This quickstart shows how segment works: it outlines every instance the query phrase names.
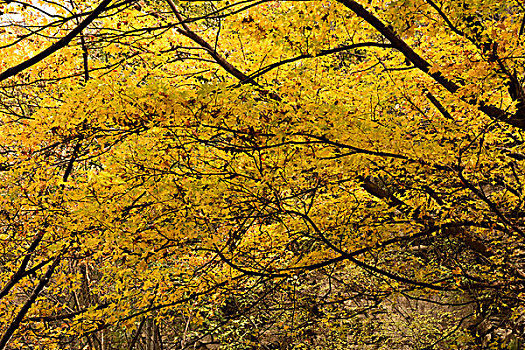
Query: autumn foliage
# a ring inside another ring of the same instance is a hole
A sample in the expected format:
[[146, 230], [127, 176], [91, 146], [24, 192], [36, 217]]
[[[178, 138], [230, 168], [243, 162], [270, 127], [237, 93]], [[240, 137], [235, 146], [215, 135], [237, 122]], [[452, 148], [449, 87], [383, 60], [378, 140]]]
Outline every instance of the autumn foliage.
[[525, 9], [519, 1], [474, 0], [202, 1], [143, 0], [27, 1], [0, 1], [0, 350], [9, 349], [456, 349], [522, 349], [525, 324], [525, 144], [525, 45]]

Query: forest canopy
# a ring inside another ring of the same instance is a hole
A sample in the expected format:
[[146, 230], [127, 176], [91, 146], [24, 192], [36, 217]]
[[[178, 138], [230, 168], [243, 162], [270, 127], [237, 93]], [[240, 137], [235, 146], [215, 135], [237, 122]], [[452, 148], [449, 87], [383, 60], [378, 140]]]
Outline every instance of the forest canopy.
[[0, 2], [0, 350], [9, 349], [418, 349], [522, 349], [525, 335], [525, 175], [524, 171], [525, 91], [525, 6], [518, 0], [328, 0], [306, 1], [231, 0], [211, 1], [135, 0], [60, 1], [28, 0]]

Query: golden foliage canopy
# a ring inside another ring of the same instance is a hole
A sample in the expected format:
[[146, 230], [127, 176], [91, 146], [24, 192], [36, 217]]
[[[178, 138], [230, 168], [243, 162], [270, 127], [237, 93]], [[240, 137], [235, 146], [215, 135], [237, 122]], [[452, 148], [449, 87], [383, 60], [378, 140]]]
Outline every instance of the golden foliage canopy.
[[220, 346], [226, 349], [385, 348], [519, 348], [523, 337], [525, 284], [524, 147], [525, 116], [524, 7], [520, 1], [462, 0], [176, 1], [147, 0], [55, 1], [0, 1], [0, 304], [0, 349], [172, 349]]

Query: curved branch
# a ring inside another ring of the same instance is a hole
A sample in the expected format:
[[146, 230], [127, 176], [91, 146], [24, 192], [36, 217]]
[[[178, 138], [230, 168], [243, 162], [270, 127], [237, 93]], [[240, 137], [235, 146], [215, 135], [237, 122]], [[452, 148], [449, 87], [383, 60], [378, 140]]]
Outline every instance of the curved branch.
[[223, 57], [207, 42], [197, 34], [190, 29], [186, 22], [178, 11], [175, 5], [172, 0], [167, 0], [168, 4], [182, 26], [182, 29], [180, 28], [177, 29], [178, 32], [187, 37], [199, 45], [207, 51], [219, 65], [225, 69], [229, 73], [242, 82], [254, 82], [249, 77], [234, 66]]
[[331, 249], [339, 254], [347, 260], [364, 269], [378, 274], [399, 282], [417, 286], [434, 290], [449, 290], [451, 289], [444, 286], [440, 286], [429, 283], [417, 281], [395, 274], [364, 262], [354, 257], [355, 254], [349, 254], [335, 246], [324, 234], [309, 216], [295, 211], [289, 211], [301, 217], [309, 224], [324, 243]]
[[283, 278], [290, 277], [290, 273], [272, 273], [260, 272], [251, 270], [247, 270], [239, 266], [234, 264], [231, 260], [227, 259], [222, 252], [216, 246], [214, 251], [220, 258], [225, 263], [232, 268], [248, 276], [253, 276], [273, 278]]
[[[389, 48], [393, 48], [393, 45], [389, 44], [380, 43], [372, 42], [364, 42], [360, 43], [348, 45], [344, 45], [336, 48], [330, 49], [321, 50], [317, 55], [308, 54], [304, 54], [291, 58], [284, 60], [268, 65], [249, 75], [249, 79], [254, 79], [260, 76], [265, 74], [270, 71], [283, 65], [297, 61], [302, 59], [318, 57], [324, 56], [336, 53], [350, 50], [362, 47], [372, 47]], [[240, 82], [244, 84], [244, 81]]]
[[458, 177], [466, 187], [480, 199], [488, 205], [491, 210], [504, 224], [509, 226], [512, 230], [519, 234], [523, 238], [525, 238], [525, 232], [518, 227], [509, 220], [505, 216], [499, 209], [496, 204], [487, 197], [482, 191], [477, 188], [469, 181], [465, 177], [463, 173], [463, 169], [458, 170]]

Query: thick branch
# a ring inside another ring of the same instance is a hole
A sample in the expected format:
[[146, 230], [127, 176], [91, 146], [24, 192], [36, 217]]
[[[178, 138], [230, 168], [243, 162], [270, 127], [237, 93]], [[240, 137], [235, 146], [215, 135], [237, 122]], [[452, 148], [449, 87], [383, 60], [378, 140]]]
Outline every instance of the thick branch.
[[103, 0], [96, 9], [68, 34], [57, 42], [33, 57], [14, 67], [12, 67], [0, 74], [0, 81], [5, 80], [15, 75], [36, 64], [56, 52], [69, 44], [69, 42], [79, 34], [105, 10], [112, 0]]
[[[417, 68], [434, 79], [438, 83], [451, 93], [455, 93], [459, 90], [461, 86], [443, 76], [441, 72], [432, 70], [431, 64], [414, 51], [411, 47], [392, 30], [388, 27], [378, 18], [354, 0], [336, 0], [355, 13], [358, 16], [362, 18], [387, 39], [389, 40], [393, 47], [399, 51]], [[477, 107], [485, 114], [494, 119], [505, 122], [509, 124], [525, 130], [525, 118], [520, 118], [520, 115], [512, 115], [499, 108], [474, 99], [468, 99], [464, 101]]]
[[450, 114], [446, 109], [434, 95], [429, 92], [428, 91], [425, 95], [429, 100], [438, 110], [446, 119], [453, 120], [453, 118]]
[[12, 276], [10, 280], [4, 287], [0, 293], [0, 299], [6, 296], [14, 285], [16, 285], [21, 279], [27, 275], [26, 270], [28, 264], [31, 258], [32, 253], [34, 252], [40, 243], [43, 237], [43, 234], [38, 234], [33, 241], [27, 251], [24, 258], [21, 263], [16, 273]]
[[253, 80], [246, 75], [235, 67], [219, 54], [217, 52], [211, 45], [198, 35], [190, 29], [178, 11], [175, 5], [172, 0], [167, 0], [167, 2], [173, 12], [182, 25], [182, 29], [178, 28], [177, 31], [183, 35], [189, 38], [206, 50], [220, 66], [224, 68], [228, 72], [242, 82], [253, 82]]
[[41, 292], [48, 283], [55, 269], [58, 265], [61, 259], [61, 256], [58, 256], [54, 261], [40, 281], [34, 290], [30, 297], [23, 306], [9, 326], [0, 340], [0, 350], [4, 350], [14, 333], [19, 327], [23, 319], [34, 303]]

